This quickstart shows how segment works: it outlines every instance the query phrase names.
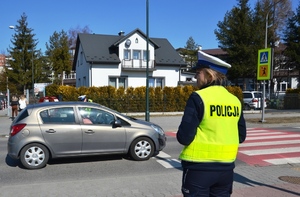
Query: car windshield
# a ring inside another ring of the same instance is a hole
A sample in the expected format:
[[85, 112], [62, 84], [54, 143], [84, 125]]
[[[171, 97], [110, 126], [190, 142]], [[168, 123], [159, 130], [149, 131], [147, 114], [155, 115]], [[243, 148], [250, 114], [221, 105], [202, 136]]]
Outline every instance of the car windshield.
[[109, 110], [114, 113], [125, 118], [133, 120], [135, 120], [137, 119], [123, 114], [119, 112], [105, 106], [101, 105], [102, 108]]

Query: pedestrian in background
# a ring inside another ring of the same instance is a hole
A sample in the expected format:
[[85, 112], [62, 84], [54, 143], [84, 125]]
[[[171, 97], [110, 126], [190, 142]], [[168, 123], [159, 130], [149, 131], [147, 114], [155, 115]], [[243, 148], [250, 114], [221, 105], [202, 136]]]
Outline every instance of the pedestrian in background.
[[25, 96], [26, 95], [21, 95], [19, 101], [19, 111], [22, 111], [25, 107], [26, 109], [26, 107], [28, 104], [28, 102]]
[[13, 96], [12, 97], [10, 104], [12, 111], [12, 120], [14, 120], [14, 119], [18, 114], [18, 105], [19, 107], [18, 97], [15, 95]]
[[181, 189], [184, 197], [194, 197], [198, 196], [217, 197], [226, 197], [230, 196], [232, 192], [234, 162], [238, 151], [238, 145], [244, 141], [246, 137], [246, 124], [244, 119], [240, 100], [235, 96], [226, 90], [224, 86], [226, 80], [226, 72], [232, 66], [219, 59], [204, 53], [198, 50], [198, 64], [193, 68], [196, 72], [195, 77], [197, 80], [197, 86], [199, 89], [191, 94], [186, 104], [183, 117], [177, 132], [177, 139], [180, 144], [185, 145], [179, 157], [183, 168], [182, 185]]

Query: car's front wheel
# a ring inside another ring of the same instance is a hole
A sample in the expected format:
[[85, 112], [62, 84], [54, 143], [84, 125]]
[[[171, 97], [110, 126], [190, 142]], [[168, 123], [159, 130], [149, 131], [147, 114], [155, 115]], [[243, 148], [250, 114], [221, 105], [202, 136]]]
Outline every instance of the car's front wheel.
[[147, 160], [151, 157], [153, 156], [155, 147], [154, 148], [154, 144], [151, 139], [150, 139], [146, 137], [141, 137], [136, 139], [132, 142], [129, 152], [130, 150], [130, 155], [134, 160], [138, 161], [142, 161]]
[[34, 143], [32, 144], [27, 145], [21, 150], [20, 155], [20, 160], [23, 166], [28, 169], [39, 169], [45, 167], [49, 159], [49, 152], [47, 148], [40, 144]]

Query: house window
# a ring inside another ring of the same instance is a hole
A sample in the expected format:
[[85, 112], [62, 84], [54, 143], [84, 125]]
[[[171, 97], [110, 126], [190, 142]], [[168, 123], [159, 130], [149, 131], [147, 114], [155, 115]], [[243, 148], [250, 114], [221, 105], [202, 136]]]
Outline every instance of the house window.
[[[147, 50], [143, 50], [143, 61], [147, 61]], [[149, 50], [149, 52], [148, 55], [150, 52]], [[149, 57], [150, 57], [150, 56], [149, 55]]]
[[80, 65], [84, 64], [83, 63], [83, 52], [81, 50], [80, 57]]
[[110, 77], [109, 80], [109, 85], [115, 87], [116, 87], [116, 84], [117, 78], [113, 77]]
[[130, 60], [131, 58], [130, 50], [126, 50], [128, 49], [124, 50], [124, 59], [126, 60]]
[[154, 78], [153, 78], [149, 78], [149, 87], [156, 87], [154, 86], [155, 80]]
[[164, 78], [149, 78], [149, 87], [159, 87], [163, 88], [164, 86]]
[[139, 50], [133, 50], [133, 59], [141, 59], [141, 51]]
[[160, 87], [163, 88], [163, 78], [156, 78], [156, 87]]
[[119, 87], [124, 87], [125, 88], [126, 84], [125, 86], [126, 80], [126, 78], [124, 77], [120, 77], [119, 80]]
[[135, 43], [138, 43], [138, 38], [136, 38], [135, 41]]
[[128, 84], [127, 86], [127, 77], [109, 77], [109, 85], [115, 87], [115, 88], [119, 88], [122, 87], [127, 88]]
[[86, 77], [83, 77], [83, 86], [87, 86], [87, 82]]

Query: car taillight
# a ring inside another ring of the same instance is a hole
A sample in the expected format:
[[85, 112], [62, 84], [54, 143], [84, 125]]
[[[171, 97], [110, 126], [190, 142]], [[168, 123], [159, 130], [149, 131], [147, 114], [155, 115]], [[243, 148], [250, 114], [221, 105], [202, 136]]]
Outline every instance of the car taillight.
[[19, 124], [12, 126], [12, 128], [10, 134], [12, 136], [16, 135], [16, 134], [22, 130], [26, 125], [27, 124]]
[[258, 102], [258, 99], [252, 99], [252, 102]]

